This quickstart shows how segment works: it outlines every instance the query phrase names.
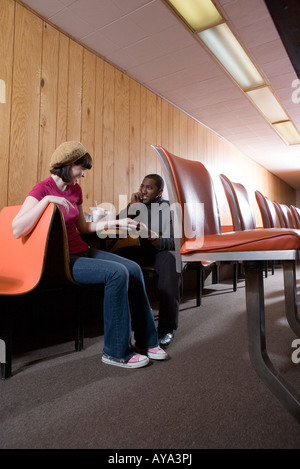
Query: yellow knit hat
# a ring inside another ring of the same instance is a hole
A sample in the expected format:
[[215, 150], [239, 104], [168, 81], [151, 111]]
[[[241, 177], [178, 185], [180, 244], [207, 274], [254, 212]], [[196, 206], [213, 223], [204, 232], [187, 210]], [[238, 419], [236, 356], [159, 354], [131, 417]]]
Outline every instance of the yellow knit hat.
[[50, 162], [50, 168], [55, 168], [61, 166], [65, 166], [75, 162], [76, 160], [80, 158], [88, 152], [86, 148], [78, 141], [67, 141], [58, 146], [52, 155]]

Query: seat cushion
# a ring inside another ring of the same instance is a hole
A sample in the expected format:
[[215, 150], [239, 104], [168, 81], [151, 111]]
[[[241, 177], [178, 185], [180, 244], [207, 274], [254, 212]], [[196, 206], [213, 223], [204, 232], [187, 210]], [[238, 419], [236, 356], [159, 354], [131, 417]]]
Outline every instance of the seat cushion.
[[185, 241], [181, 248], [181, 254], [184, 254], [197, 251], [208, 252], [220, 252], [259, 251], [284, 250], [296, 250], [300, 248], [300, 230], [292, 229], [271, 229], [249, 230], [211, 235], [208, 235], [203, 238], [198, 238]]

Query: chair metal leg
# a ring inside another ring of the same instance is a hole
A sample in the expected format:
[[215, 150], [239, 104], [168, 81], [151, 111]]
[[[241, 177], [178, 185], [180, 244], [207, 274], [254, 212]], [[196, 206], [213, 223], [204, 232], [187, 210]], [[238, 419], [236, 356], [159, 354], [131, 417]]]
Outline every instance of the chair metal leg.
[[[266, 348], [265, 331], [265, 318], [264, 297], [263, 272], [265, 267], [264, 262], [245, 262], [246, 298], [247, 321], [248, 343], [248, 348], [251, 362], [257, 373], [270, 390], [296, 419], [300, 421], [300, 398], [297, 392], [283, 379], [278, 370], [275, 369], [268, 356]], [[293, 277], [292, 270], [287, 277]]]
[[298, 314], [297, 296], [296, 275], [296, 261], [283, 261], [284, 288], [285, 290], [285, 300], [286, 316], [289, 324], [291, 328], [298, 338], [300, 336], [300, 322]]
[[75, 307], [75, 316], [76, 314], [75, 323], [75, 351], [82, 351], [84, 348], [84, 336], [83, 315], [82, 288], [78, 286], [74, 287], [76, 288], [71, 289], [71, 293], [73, 289], [73, 291], [76, 304]]
[[203, 279], [203, 271], [201, 267], [197, 267], [196, 270], [196, 280], [197, 284], [196, 291], [196, 307], [201, 306], [202, 297]]
[[233, 265], [233, 291], [237, 291], [238, 275], [238, 263], [234, 262]]
[[3, 299], [3, 310], [1, 311], [0, 332], [0, 377], [2, 380], [6, 379], [10, 377], [12, 373], [12, 330], [11, 332], [12, 324], [11, 319], [8, 315], [6, 302]]
[[7, 351], [6, 342], [2, 339], [0, 339], [0, 378], [4, 380], [11, 376], [11, 359], [7, 359], [10, 357], [10, 353], [7, 353]]
[[275, 261], [273, 261], [275, 260], [271, 261], [271, 272], [273, 276], [275, 272]]
[[77, 316], [76, 321], [75, 340], [75, 351], [82, 351], [84, 348], [84, 342], [83, 325], [83, 321], [81, 309], [77, 307], [76, 316]]
[[265, 274], [265, 278], [268, 278], [268, 261], [265, 261], [264, 264]]
[[220, 282], [220, 265], [221, 264], [217, 263], [213, 266], [212, 279], [212, 283], [215, 284], [219, 284]]

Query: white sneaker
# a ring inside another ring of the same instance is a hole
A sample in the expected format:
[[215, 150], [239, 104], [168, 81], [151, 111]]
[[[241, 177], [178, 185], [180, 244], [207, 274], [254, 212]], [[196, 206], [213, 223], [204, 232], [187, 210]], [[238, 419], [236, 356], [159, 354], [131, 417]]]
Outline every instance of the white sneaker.
[[159, 346], [156, 347], [147, 349], [147, 353], [148, 357], [154, 360], [163, 360], [167, 359], [168, 356], [166, 352]]
[[138, 368], [146, 366], [149, 362], [149, 358], [147, 356], [136, 353], [127, 361], [117, 361], [103, 354], [102, 357], [102, 361], [103, 363], [121, 367], [128, 368]]

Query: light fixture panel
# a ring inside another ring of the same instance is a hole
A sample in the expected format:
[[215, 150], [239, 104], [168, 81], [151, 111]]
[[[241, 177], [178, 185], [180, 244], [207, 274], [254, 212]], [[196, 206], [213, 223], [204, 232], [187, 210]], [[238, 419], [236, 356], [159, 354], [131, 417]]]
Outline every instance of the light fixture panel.
[[226, 23], [225, 23], [198, 33], [199, 37], [232, 77], [244, 91], [264, 85], [265, 83], [263, 78], [243, 48]]
[[168, 0], [169, 2], [174, 8], [183, 18], [186, 22], [194, 31], [198, 31], [215, 25], [223, 21], [222, 17], [214, 5], [211, 0]]
[[289, 119], [287, 115], [273, 93], [270, 88], [266, 86], [258, 89], [248, 91], [247, 94], [260, 111], [263, 113], [267, 120], [271, 123], [282, 121], [286, 121]]
[[294, 122], [288, 121], [284, 121], [286, 122], [280, 122], [272, 124], [272, 125], [276, 131], [279, 135], [287, 144], [292, 145], [300, 144], [300, 134], [299, 132], [293, 123]]

